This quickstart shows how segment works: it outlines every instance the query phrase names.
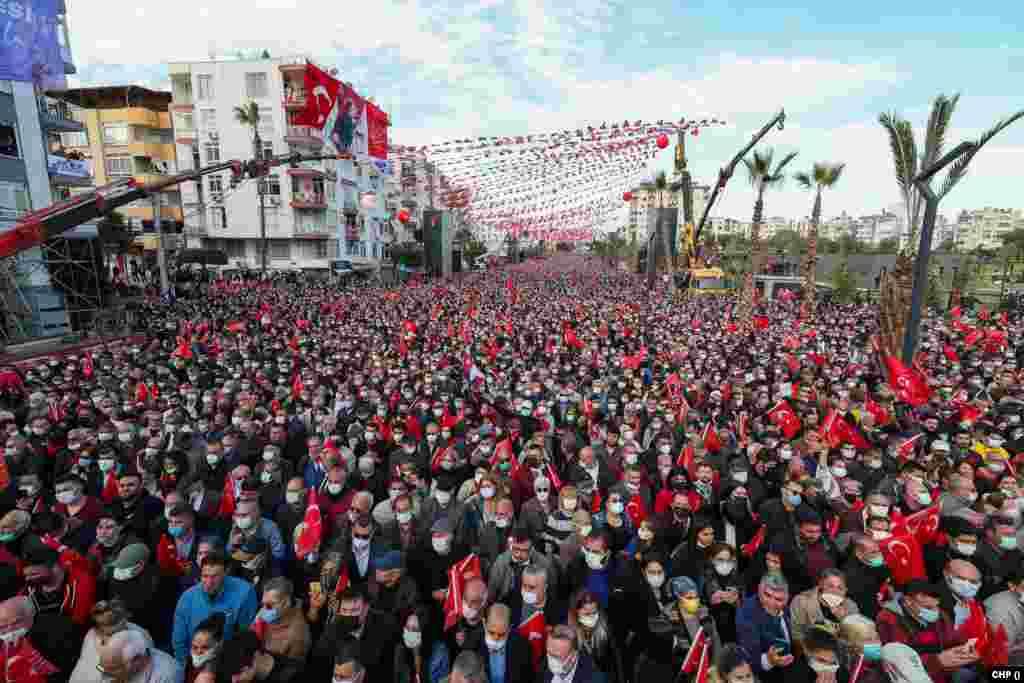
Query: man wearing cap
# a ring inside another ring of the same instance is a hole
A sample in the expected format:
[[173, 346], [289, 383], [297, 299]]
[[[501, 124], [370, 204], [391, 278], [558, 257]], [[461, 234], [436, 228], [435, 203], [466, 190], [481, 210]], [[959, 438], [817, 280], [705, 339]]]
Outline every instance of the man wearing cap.
[[903, 595], [884, 604], [876, 620], [879, 636], [883, 645], [891, 642], [904, 643], [914, 648], [919, 654], [933, 681], [937, 683], [951, 683], [957, 670], [974, 664], [978, 660], [978, 656], [969, 645], [957, 643], [956, 634], [951, 618], [940, 609], [941, 588], [924, 580], [913, 580], [905, 587]]
[[157, 642], [165, 642], [170, 636], [170, 624], [177, 596], [177, 590], [161, 590], [161, 578], [157, 567], [149, 562], [150, 554], [149, 549], [141, 543], [135, 543], [122, 549], [112, 564], [111, 580], [106, 584], [106, 597], [120, 600], [133, 616], [138, 624], [149, 632]]
[[373, 577], [368, 586], [368, 593], [375, 608], [380, 611], [392, 614], [403, 614], [415, 607], [420, 601], [419, 591], [415, 581], [405, 572], [403, 552], [396, 550], [381, 550], [371, 559], [371, 567], [373, 571]]

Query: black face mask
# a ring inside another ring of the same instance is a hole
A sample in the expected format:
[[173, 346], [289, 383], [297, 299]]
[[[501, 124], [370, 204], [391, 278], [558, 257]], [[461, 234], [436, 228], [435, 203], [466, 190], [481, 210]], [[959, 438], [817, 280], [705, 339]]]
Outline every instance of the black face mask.
[[340, 634], [349, 634], [357, 630], [361, 625], [360, 618], [355, 616], [337, 616], [337, 628]]

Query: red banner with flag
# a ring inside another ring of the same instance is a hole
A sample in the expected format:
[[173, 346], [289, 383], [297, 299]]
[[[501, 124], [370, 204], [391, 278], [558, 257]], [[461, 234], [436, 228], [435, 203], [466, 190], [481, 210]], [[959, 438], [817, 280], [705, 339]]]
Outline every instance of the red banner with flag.
[[802, 424], [795, 412], [786, 400], [780, 400], [768, 413], [769, 420], [774, 424], [780, 428], [787, 439], [792, 439], [800, 431]]
[[932, 543], [939, 532], [940, 514], [940, 507], [937, 503], [929, 507], [895, 521], [892, 527], [892, 535], [912, 534], [920, 546], [924, 547]]
[[905, 366], [895, 356], [885, 355], [883, 360], [887, 371], [889, 382], [900, 401], [915, 407], [920, 407], [928, 402], [931, 392], [924, 379], [918, 372]]
[[322, 519], [315, 492], [310, 491], [308, 495], [307, 507], [300, 532], [295, 544], [296, 556], [300, 559], [304, 559], [309, 553], [318, 551], [322, 537]]
[[912, 533], [898, 534], [880, 542], [879, 547], [892, 574], [893, 580], [899, 587], [912, 580], [926, 578], [926, 570], [921, 547]]
[[292, 117], [292, 125], [304, 125], [322, 129], [329, 115], [335, 104], [341, 84], [338, 80], [311, 63], [307, 63], [304, 75], [304, 83], [306, 95], [306, 105], [303, 110], [295, 113]]
[[388, 128], [390, 124], [388, 115], [373, 103], [368, 101], [366, 107], [368, 146], [368, 154], [372, 157], [386, 161], [388, 152]]
[[451, 567], [448, 573], [449, 585], [443, 608], [445, 617], [444, 626], [445, 631], [451, 629], [458, 621], [462, 614], [464, 589], [468, 579], [481, 576], [481, 571], [479, 558], [475, 554], [471, 554]]

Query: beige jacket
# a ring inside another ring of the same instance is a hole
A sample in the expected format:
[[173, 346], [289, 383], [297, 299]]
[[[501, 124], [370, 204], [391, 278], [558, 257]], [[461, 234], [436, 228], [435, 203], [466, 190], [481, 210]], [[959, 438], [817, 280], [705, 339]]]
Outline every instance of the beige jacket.
[[[794, 597], [790, 605], [790, 612], [791, 634], [795, 645], [800, 645], [803, 640], [805, 631], [816, 623], [825, 621], [825, 617], [822, 611], [818, 588], [814, 588], [800, 593]], [[846, 597], [843, 605], [846, 609], [847, 614], [859, 614], [859, 609], [855, 602]]]

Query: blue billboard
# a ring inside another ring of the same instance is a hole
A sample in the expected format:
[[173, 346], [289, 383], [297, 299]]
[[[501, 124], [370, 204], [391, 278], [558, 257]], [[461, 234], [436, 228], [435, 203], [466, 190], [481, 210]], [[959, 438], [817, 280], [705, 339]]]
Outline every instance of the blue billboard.
[[0, 80], [6, 80], [36, 83], [42, 89], [62, 89], [67, 86], [59, 34], [59, 0], [0, 0]]

